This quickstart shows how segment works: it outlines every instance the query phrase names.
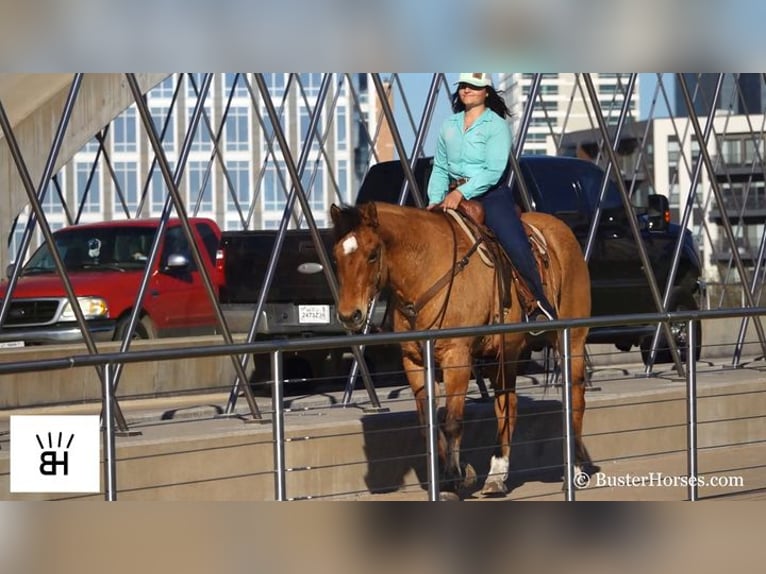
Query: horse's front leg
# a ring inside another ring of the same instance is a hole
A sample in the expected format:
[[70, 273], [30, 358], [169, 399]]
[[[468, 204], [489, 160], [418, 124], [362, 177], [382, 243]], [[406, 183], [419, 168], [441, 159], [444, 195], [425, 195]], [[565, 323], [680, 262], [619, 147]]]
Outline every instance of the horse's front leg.
[[[416, 343], [406, 343], [402, 345], [403, 359], [403, 366], [407, 379], [415, 400], [419, 426], [424, 439], [426, 435], [426, 427], [428, 419], [427, 411], [428, 407], [428, 395], [425, 384], [425, 375], [422, 360]], [[438, 453], [441, 469], [445, 468], [446, 458], [446, 440], [441, 428], [437, 428], [438, 446]]]

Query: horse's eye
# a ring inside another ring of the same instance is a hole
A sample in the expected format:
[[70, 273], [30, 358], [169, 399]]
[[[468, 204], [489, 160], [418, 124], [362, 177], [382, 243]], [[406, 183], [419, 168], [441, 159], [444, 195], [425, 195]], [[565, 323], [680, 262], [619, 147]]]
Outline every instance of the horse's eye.
[[379, 254], [379, 247], [369, 254], [368, 258], [368, 262], [370, 263], [374, 263], [378, 260]]

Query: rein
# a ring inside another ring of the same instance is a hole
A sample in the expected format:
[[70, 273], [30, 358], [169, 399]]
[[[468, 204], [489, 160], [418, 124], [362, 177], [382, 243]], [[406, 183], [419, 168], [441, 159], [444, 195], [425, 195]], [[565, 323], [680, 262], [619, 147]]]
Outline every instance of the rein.
[[438, 321], [440, 325], [444, 318], [454, 279], [467, 265], [472, 255], [476, 252], [483, 240], [483, 237], [478, 237], [470, 248], [460, 260], [457, 259], [457, 238], [455, 228], [451, 223], [450, 228], [453, 238], [453, 263], [452, 268], [447, 271], [427, 290], [414, 302], [400, 302], [398, 306], [399, 310], [405, 315], [410, 322], [410, 326], [414, 329], [418, 314], [427, 303], [446, 285], [450, 284], [441, 309], [432, 323], [425, 330], [432, 328]]

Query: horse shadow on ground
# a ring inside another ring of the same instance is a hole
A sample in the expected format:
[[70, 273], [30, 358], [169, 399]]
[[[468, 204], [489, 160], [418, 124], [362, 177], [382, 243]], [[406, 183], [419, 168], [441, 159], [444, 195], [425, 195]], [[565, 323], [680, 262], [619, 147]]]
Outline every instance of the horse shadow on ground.
[[[406, 412], [362, 416], [365, 454], [367, 461], [366, 485], [371, 493], [393, 492], [405, 486], [408, 474], [414, 472], [422, 488], [427, 489], [428, 479], [425, 435], [418, 426], [415, 410]], [[510, 491], [527, 482], [562, 482], [564, 475], [564, 449], [562, 404], [560, 400], [541, 399], [519, 396], [517, 424], [513, 434], [508, 485]], [[468, 400], [466, 404], [461, 454], [463, 462], [471, 464], [479, 477], [474, 492], [480, 490], [489, 471], [489, 466], [496, 442], [497, 424], [492, 401]], [[591, 464], [585, 470], [591, 473], [599, 469]]]

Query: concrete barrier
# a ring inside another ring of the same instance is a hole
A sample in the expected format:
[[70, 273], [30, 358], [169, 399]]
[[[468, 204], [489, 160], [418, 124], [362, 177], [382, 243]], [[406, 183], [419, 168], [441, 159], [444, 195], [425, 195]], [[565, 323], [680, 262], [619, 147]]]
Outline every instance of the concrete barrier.
[[[150, 397], [181, 393], [223, 390], [229, 389], [234, 380], [235, 371], [230, 357], [217, 357], [128, 364], [118, 385], [118, 398]], [[51, 371], [0, 375], [0, 409], [24, 408], [33, 406], [96, 401], [101, 399], [101, 386], [94, 367]], [[703, 361], [732, 356], [740, 326], [739, 319], [703, 320]], [[0, 362], [26, 361], [66, 357], [87, 353], [85, 346], [63, 345], [0, 350]], [[641, 354], [637, 349], [626, 352], [619, 351], [610, 345], [588, 345], [588, 351], [593, 365], [641, 364]], [[182, 348], [222, 343], [221, 337], [211, 336], [132, 342], [131, 349]], [[749, 321], [744, 355], [761, 353], [753, 321]], [[99, 345], [100, 352], [115, 352], [120, 346], [116, 343], [103, 343]], [[244, 335], [235, 335], [235, 341], [244, 341]]]

